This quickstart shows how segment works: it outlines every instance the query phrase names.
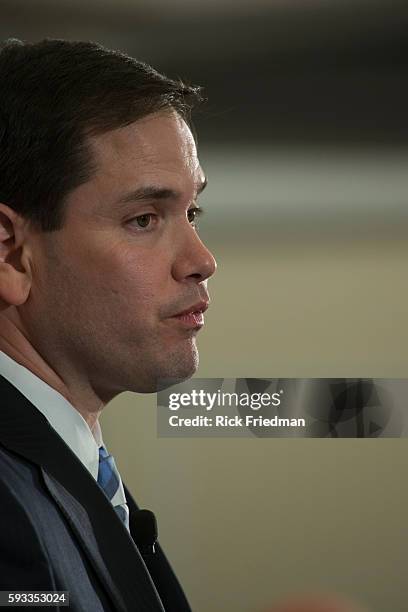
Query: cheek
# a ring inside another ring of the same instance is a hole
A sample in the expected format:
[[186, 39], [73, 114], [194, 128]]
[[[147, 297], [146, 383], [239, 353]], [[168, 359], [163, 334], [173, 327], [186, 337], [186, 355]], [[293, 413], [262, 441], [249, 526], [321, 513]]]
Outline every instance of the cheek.
[[88, 232], [86, 236], [77, 237], [75, 250], [71, 243], [59, 253], [57, 271], [53, 276], [65, 289], [64, 293], [75, 296], [75, 301], [88, 311], [90, 307], [106, 318], [110, 312], [116, 317], [119, 308], [124, 317], [126, 312], [130, 312], [133, 317], [136, 309], [140, 312], [156, 312], [171, 294], [171, 270], [169, 248], [158, 248], [157, 244], [153, 247], [145, 248], [134, 242], [119, 240], [113, 240], [104, 232]]
[[126, 311], [134, 313], [136, 309], [140, 311], [150, 311], [165, 301], [169, 275], [162, 258], [157, 257], [153, 258], [151, 253], [130, 254], [123, 251], [119, 255], [101, 258], [92, 265], [91, 273], [87, 275], [87, 282], [105, 301], [110, 303], [114, 302], [121, 308], [122, 314]]

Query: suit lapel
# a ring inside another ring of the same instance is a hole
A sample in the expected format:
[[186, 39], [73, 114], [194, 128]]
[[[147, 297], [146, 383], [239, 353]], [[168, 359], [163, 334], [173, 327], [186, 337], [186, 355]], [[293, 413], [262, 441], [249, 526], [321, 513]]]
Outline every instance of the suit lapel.
[[[144, 554], [144, 560], [150, 574], [153, 579], [166, 611], [179, 612], [192, 612], [182, 588], [167, 559], [158, 541], [155, 548], [156, 550], [155, 554]], [[132, 534], [137, 534], [138, 527], [135, 518], [139, 508], [126, 486], [124, 485], [125, 494], [130, 513], [130, 530]]]
[[115, 608], [121, 611], [126, 611], [126, 606], [107, 569], [103, 559], [100, 554], [89, 517], [85, 510], [59, 482], [52, 477], [41, 467], [42, 476], [46, 487], [63, 514], [64, 514], [72, 530], [75, 534], [80, 543], [82, 548], [88, 555], [92, 562], [93, 567], [101, 582], [114, 600]]
[[67, 519], [75, 536], [90, 561], [118, 611], [123, 612], [139, 609], [149, 612], [163, 612], [162, 604], [146, 567], [134, 543], [126, 529], [117, 516], [111, 504], [86, 468], [55, 431], [43, 415], [12, 385], [0, 375], [0, 443], [9, 450], [40, 466], [45, 485]]

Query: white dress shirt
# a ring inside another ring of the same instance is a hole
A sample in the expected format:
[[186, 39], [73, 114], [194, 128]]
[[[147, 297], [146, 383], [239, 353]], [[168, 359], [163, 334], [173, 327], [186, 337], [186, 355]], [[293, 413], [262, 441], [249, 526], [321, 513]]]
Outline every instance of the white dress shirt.
[[[15, 387], [46, 417], [50, 424], [80, 460], [93, 477], [97, 481], [99, 465], [99, 447], [103, 445], [102, 434], [98, 420], [92, 430], [79, 412], [57, 391], [25, 367], [16, 362], [0, 350], [0, 374], [5, 378]], [[125, 508], [127, 517], [126, 525], [129, 529], [129, 512], [121, 478], [118, 471], [119, 487], [112, 500], [113, 507], [120, 505]]]

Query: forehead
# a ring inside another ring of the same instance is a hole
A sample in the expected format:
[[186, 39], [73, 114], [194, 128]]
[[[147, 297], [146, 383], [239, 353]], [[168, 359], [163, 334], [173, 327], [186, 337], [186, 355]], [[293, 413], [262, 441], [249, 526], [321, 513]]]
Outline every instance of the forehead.
[[139, 182], [143, 180], [161, 177], [165, 180], [169, 179], [182, 181], [190, 179], [196, 182], [203, 174], [199, 164], [195, 142], [191, 132], [185, 121], [175, 112], [168, 111], [152, 114], [129, 125], [91, 138], [90, 143], [91, 149], [96, 166], [96, 172], [95, 179], [107, 182], [112, 181], [117, 182], [119, 175], [122, 181]]

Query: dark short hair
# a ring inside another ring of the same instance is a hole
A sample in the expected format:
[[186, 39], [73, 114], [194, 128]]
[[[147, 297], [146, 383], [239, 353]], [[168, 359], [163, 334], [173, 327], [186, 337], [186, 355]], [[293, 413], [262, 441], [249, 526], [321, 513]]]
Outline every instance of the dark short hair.
[[188, 86], [181, 81], [170, 79], [146, 64], [118, 51], [109, 50], [96, 43], [48, 39], [34, 43], [25, 43], [11, 38], [0, 47], [0, 200], [45, 231], [61, 229], [64, 219], [64, 200], [71, 191], [90, 179], [95, 169], [87, 138], [127, 125], [154, 112], [167, 109], [177, 111], [191, 126], [190, 113], [194, 104], [202, 100], [199, 87]]

